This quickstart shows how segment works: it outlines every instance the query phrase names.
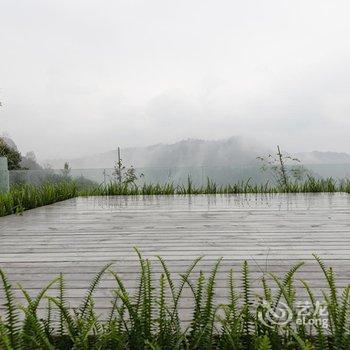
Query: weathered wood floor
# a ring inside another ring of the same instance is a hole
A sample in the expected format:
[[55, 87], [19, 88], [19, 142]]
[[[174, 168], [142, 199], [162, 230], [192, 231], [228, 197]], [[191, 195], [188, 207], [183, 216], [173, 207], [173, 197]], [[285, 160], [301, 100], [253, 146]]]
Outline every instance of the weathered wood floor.
[[[350, 282], [350, 194], [291, 194], [287, 195], [237, 195], [133, 197], [108, 197], [77, 198], [25, 212], [22, 216], [11, 216], [0, 218], [0, 265], [8, 274], [14, 285], [19, 282], [34, 295], [42, 286], [61, 272], [65, 274], [68, 287], [68, 295], [72, 306], [78, 305], [91, 279], [107, 262], [114, 261], [114, 269], [125, 279], [127, 287], [136, 288], [138, 270], [137, 257], [133, 250], [134, 245], [140, 248], [144, 256], [154, 259], [154, 270], [156, 275], [161, 269], [154, 256], [160, 255], [168, 260], [171, 271], [176, 275], [184, 270], [194, 258], [201, 255], [206, 256], [198, 267], [205, 272], [209, 272], [216, 258], [224, 257], [218, 278], [217, 293], [220, 302], [225, 297], [227, 284], [226, 274], [232, 266], [236, 271], [239, 286], [239, 271], [243, 259], [249, 260], [254, 284], [254, 290], [258, 291], [259, 278], [266, 272], [284, 273], [293, 264], [301, 260], [307, 263], [296, 276], [308, 280], [320, 296], [324, 282], [320, 271], [311, 254], [316, 253], [338, 272], [338, 283], [341, 288]], [[95, 294], [97, 306], [104, 315], [110, 306], [111, 289], [116, 285], [111, 276], [106, 275], [99, 289]], [[184, 320], [188, 317], [190, 299], [185, 299], [182, 306]], [[306, 294], [300, 289], [300, 298]], [[21, 294], [16, 286], [16, 294]], [[184, 294], [190, 296], [189, 289]]]

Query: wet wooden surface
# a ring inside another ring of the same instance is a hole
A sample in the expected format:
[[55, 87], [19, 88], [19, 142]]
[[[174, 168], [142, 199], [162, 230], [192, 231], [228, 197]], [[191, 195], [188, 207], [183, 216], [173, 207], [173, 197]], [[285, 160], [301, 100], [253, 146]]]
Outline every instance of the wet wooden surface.
[[[131, 291], [137, 286], [138, 267], [137, 256], [133, 251], [133, 247], [138, 247], [144, 256], [151, 259], [155, 277], [159, 276], [161, 269], [155, 257], [159, 254], [167, 260], [175, 280], [179, 280], [179, 276], [196, 256], [205, 255], [197, 270], [209, 273], [217, 258], [224, 257], [218, 276], [217, 287], [218, 302], [224, 301], [227, 294], [227, 274], [231, 267], [236, 271], [237, 285], [240, 286], [240, 270], [243, 259], [249, 260], [254, 293], [259, 291], [260, 278], [269, 271], [281, 275], [299, 261], [305, 261], [305, 265], [296, 276], [310, 282], [319, 297], [325, 284], [320, 270], [311, 255], [316, 252], [329, 265], [334, 267], [338, 277], [338, 285], [343, 288], [350, 280], [350, 194], [282, 194], [278, 195], [238, 195], [126, 197], [102, 197], [78, 198], [31, 210], [20, 216], [11, 216], [0, 218], [0, 267], [8, 273], [20, 302], [24, 301], [16, 283], [21, 283], [34, 296], [44, 284], [62, 272], [66, 275], [67, 294], [73, 307], [78, 305], [93, 276], [108, 262], [114, 262], [113, 269], [122, 276]], [[107, 273], [95, 295], [95, 304], [104, 315], [110, 306], [111, 293], [116, 284]], [[182, 305], [184, 320], [189, 317], [189, 308], [191, 304], [190, 291], [186, 289]], [[305, 292], [301, 287], [298, 291], [301, 299], [305, 296]]]

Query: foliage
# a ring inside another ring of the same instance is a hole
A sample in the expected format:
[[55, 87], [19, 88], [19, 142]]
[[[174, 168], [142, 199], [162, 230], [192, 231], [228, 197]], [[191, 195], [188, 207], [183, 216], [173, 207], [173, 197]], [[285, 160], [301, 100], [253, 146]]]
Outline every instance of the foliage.
[[125, 167], [123, 163], [122, 159], [120, 155], [120, 149], [118, 146], [118, 159], [114, 166], [113, 177], [113, 182], [118, 185], [120, 186], [124, 186], [135, 185], [135, 181], [144, 176], [143, 175], [143, 174], [138, 175], [136, 172], [136, 169], [132, 166], [128, 168]]
[[270, 171], [274, 179], [278, 185], [287, 189], [292, 182], [297, 182], [302, 180], [307, 174], [307, 170], [300, 164], [300, 160], [286, 153], [282, 153], [279, 146], [277, 146], [277, 152], [275, 155], [269, 154], [265, 157], [260, 156], [256, 158], [263, 163], [261, 167], [262, 171]]
[[7, 157], [8, 165], [8, 169], [11, 170], [16, 170], [21, 169], [21, 165], [20, 165], [22, 158], [20, 153], [15, 149], [11, 147], [6, 143], [4, 139], [0, 137], [0, 157]]
[[45, 184], [41, 186], [26, 185], [16, 186], [12, 186], [8, 193], [0, 193], [0, 216], [12, 214], [19, 214], [26, 210], [50, 204], [67, 199], [76, 197], [78, 194], [76, 183], [72, 182], [64, 182], [56, 184]]
[[132, 185], [125, 183], [120, 184], [115, 182], [111, 182], [105, 185], [87, 188], [78, 193], [82, 196], [107, 195], [181, 195], [204, 194], [227, 194], [270, 193], [297, 193], [320, 192], [327, 192], [331, 193], [338, 192], [345, 192], [350, 193], [350, 180], [345, 179], [338, 182], [332, 178], [322, 179], [317, 179], [309, 175], [304, 181], [298, 182], [289, 182], [288, 186], [280, 185], [272, 185], [268, 182], [260, 185], [255, 184], [251, 184], [249, 180], [228, 185], [219, 185], [208, 179], [206, 186], [195, 186], [192, 182], [189, 176], [187, 184], [175, 186], [173, 183], [157, 184], [149, 184], [145, 183], [141, 185], [134, 184]]
[[264, 185], [252, 185], [247, 181], [221, 187], [208, 179], [207, 186], [194, 186], [189, 176], [187, 185], [176, 186], [171, 183], [165, 184], [144, 184], [140, 186], [135, 184], [110, 182], [109, 184], [97, 186], [92, 182], [82, 177], [74, 181], [69, 178], [65, 181], [62, 175], [53, 175], [47, 178], [48, 182], [38, 186], [30, 185], [13, 185], [8, 193], [0, 193], [0, 217], [6, 215], [20, 213], [26, 210], [53, 203], [78, 196], [134, 195], [183, 195], [206, 194], [247, 194], [251, 193], [255, 194], [291, 193], [326, 192], [330, 193], [339, 192], [345, 192], [350, 193], [350, 180], [335, 181], [333, 178], [323, 179], [316, 179], [310, 176], [303, 182], [293, 183], [289, 183], [288, 187], [282, 186], [271, 186], [268, 182]]
[[78, 177], [73, 178], [71, 174], [71, 169], [68, 164], [68, 168], [63, 168], [57, 174], [53, 169], [47, 168], [43, 170], [35, 171], [37, 170], [31, 170], [25, 171], [21, 170], [17, 171], [11, 171], [10, 178], [10, 185], [16, 187], [24, 185], [29, 183], [35, 186], [41, 186], [47, 184], [60, 184], [70, 182], [74, 182], [76, 185], [78, 190], [95, 187], [97, 186], [97, 183], [87, 178], [82, 175]]
[[[196, 269], [201, 259], [197, 259], [190, 265], [185, 274], [181, 274], [177, 287], [165, 260], [159, 257], [161, 272], [155, 278], [150, 259], [144, 259], [138, 251], [140, 269], [139, 286], [134, 292], [128, 290], [119, 275], [107, 264], [93, 279], [79, 308], [71, 309], [65, 296], [66, 286], [62, 274], [45, 286], [34, 298], [21, 287], [27, 305], [18, 305], [10, 282], [4, 271], [0, 270], [3, 292], [2, 314], [0, 318], [0, 349], [133, 349], [137, 350], [148, 349], [199, 349], [203, 350], [218, 349], [264, 350], [299, 349], [332, 350], [349, 349], [350, 339], [350, 285], [341, 292], [336, 286], [333, 270], [326, 267], [321, 259], [315, 255], [316, 260], [323, 272], [328, 290], [324, 292], [323, 302], [327, 305], [328, 315], [325, 320], [329, 322], [326, 330], [322, 327], [297, 324], [296, 317], [298, 306], [294, 281], [296, 272], [302, 268], [302, 263], [296, 264], [281, 278], [271, 274], [264, 275], [261, 280], [261, 293], [253, 295], [250, 286], [253, 280], [250, 274], [248, 264], [245, 260], [242, 267], [241, 287], [237, 287], [232, 269], [228, 277], [228, 299], [223, 305], [216, 302], [215, 286], [219, 281], [216, 276], [222, 260], [217, 261], [208, 276]], [[99, 316], [94, 305], [94, 293], [107, 273], [116, 282], [112, 288], [111, 306], [107, 316]], [[287, 324], [261, 322], [261, 316], [264, 311], [264, 301], [276, 308], [282, 300], [290, 309], [293, 316]], [[191, 320], [187, 326], [180, 321], [182, 314], [181, 303], [189, 298], [187, 290], [193, 303]], [[313, 292], [307, 283], [302, 281], [314, 311], [316, 307]]]

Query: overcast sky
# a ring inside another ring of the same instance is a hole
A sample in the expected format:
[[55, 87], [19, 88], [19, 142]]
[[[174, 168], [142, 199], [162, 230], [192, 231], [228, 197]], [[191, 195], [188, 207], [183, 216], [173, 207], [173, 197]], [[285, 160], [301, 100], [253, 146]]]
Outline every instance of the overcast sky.
[[114, 149], [118, 146], [139, 146], [188, 138], [217, 139], [237, 135], [253, 138], [268, 145], [282, 144], [290, 152], [317, 150], [350, 151], [350, 38], [350, 1], [324, 0], [226, 0], [30, 0], [0, 0], [0, 100], [3, 104], [0, 113], [0, 133], [6, 132], [14, 139], [23, 153], [33, 150], [40, 159], [54, 157], [70, 157]]

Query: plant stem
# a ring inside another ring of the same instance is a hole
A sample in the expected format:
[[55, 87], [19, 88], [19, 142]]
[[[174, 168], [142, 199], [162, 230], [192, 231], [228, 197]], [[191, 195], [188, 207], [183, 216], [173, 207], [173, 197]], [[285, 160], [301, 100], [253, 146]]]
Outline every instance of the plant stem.
[[279, 158], [280, 166], [281, 175], [283, 183], [283, 184], [287, 190], [288, 187], [288, 178], [284, 162], [282, 154], [280, 150], [280, 148], [278, 144], [277, 146], [277, 150], [278, 150], [277, 154]]

